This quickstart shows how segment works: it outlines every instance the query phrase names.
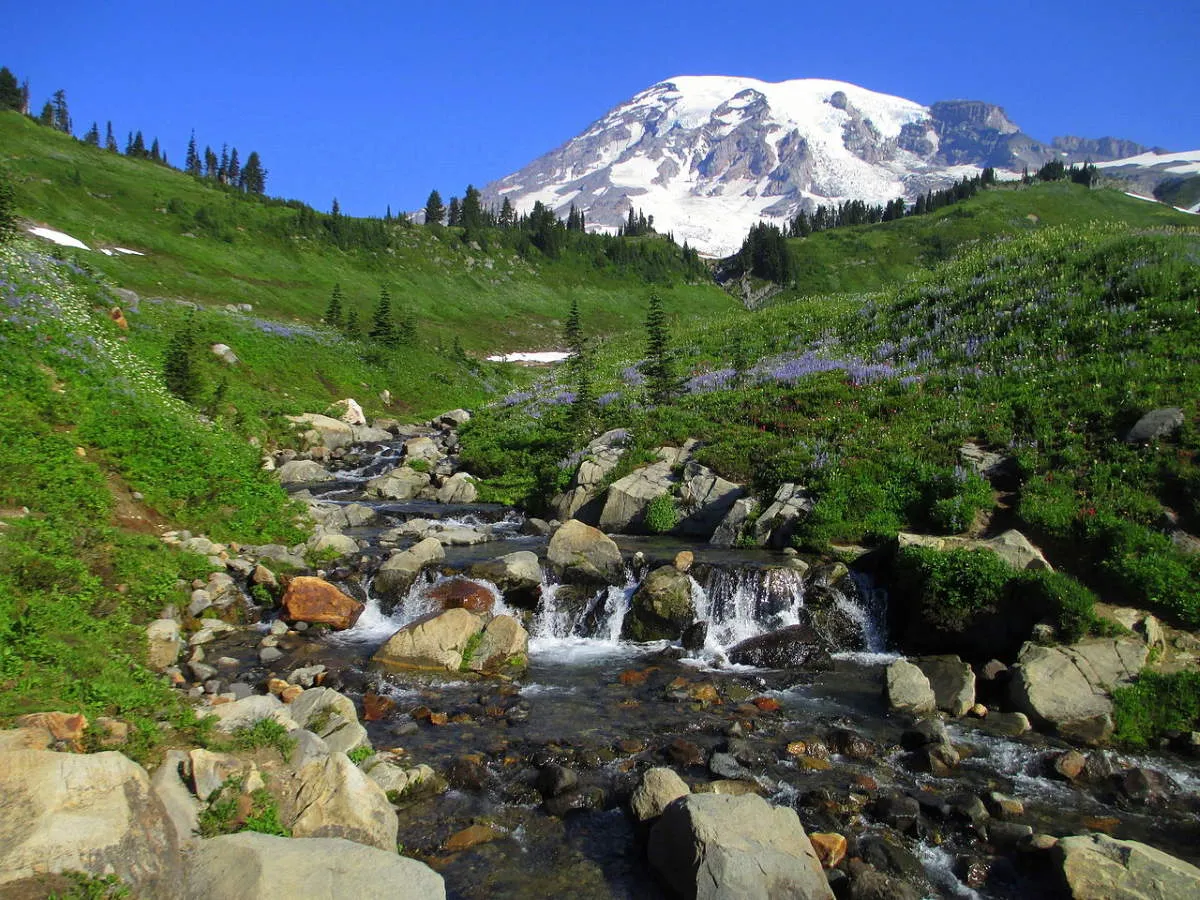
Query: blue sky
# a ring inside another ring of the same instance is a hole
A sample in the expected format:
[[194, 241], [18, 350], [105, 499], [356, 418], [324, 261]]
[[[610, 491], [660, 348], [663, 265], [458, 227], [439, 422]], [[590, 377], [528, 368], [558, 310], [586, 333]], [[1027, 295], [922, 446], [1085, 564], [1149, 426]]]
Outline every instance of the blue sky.
[[678, 74], [730, 74], [777, 80], [800, 77], [837, 78], [925, 103], [954, 98], [982, 99], [1002, 105], [1023, 130], [1044, 141], [1058, 134], [1112, 135], [1177, 150], [1200, 148], [1199, 2], [1168, 0], [1143, 8], [1100, 0], [1087, 4], [1005, 3], [979, 14], [963, 3], [789, 3], [519, 2], [252, 2], [62, 2], [8, 4], [0, 37], [0, 63], [29, 81], [37, 108], [55, 89], [65, 88], [77, 132], [111, 118], [122, 145], [129, 130], [159, 137], [174, 163], [180, 164], [192, 128], [201, 144], [229, 142], [244, 155], [257, 148], [269, 170], [268, 191], [327, 209], [336, 195], [344, 212], [363, 215], [419, 208], [433, 186], [446, 198], [507, 174], [578, 133], [614, 105], [658, 81]]

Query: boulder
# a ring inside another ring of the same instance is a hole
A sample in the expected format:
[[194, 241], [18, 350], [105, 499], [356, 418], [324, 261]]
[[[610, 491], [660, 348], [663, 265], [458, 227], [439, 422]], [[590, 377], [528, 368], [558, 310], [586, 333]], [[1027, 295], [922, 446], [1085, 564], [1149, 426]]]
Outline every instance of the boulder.
[[303, 428], [302, 439], [308, 447], [322, 446], [331, 450], [350, 446], [353, 442], [353, 433], [350, 425], [340, 420], [319, 414], [308, 413], [297, 416], [287, 416], [288, 420], [299, 428]]
[[401, 501], [411, 500], [417, 497], [430, 485], [431, 480], [429, 474], [417, 471], [407, 466], [401, 466], [383, 475], [371, 479], [367, 482], [365, 490], [367, 495], [371, 497]]
[[442, 455], [436, 443], [431, 437], [422, 435], [408, 439], [404, 444], [404, 455], [406, 460], [423, 460], [429, 463], [435, 463]]
[[422, 764], [409, 768], [405, 768], [388, 761], [383, 755], [378, 755], [364, 762], [361, 767], [371, 780], [375, 782], [389, 795], [398, 796], [415, 787], [436, 777], [432, 767]]
[[373, 591], [384, 600], [394, 602], [405, 594], [424, 568], [444, 561], [445, 553], [441, 542], [431, 537], [423, 540], [407, 550], [395, 553], [386, 560], [378, 571], [372, 584]]
[[789, 546], [796, 527], [811, 511], [815, 501], [803, 486], [785, 482], [778, 490], [771, 504], [766, 508], [755, 522], [752, 531], [754, 541], [757, 545], [778, 549]]
[[670, 803], [679, 798], [690, 794], [690, 788], [673, 769], [665, 767], [658, 767], [647, 770], [630, 798], [630, 807], [634, 818], [643, 823], [659, 817]]
[[885, 693], [890, 709], [920, 715], [931, 714], [936, 708], [936, 697], [927, 677], [919, 667], [901, 658], [889, 665], [886, 672]]
[[200, 806], [198, 801], [189, 788], [186, 773], [190, 766], [189, 754], [179, 750], [172, 750], [167, 752], [163, 761], [151, 776], [151, 788], [162, 803], [167, 816], [175, 831], [177, 843], [181, 849], [190, 849], [197, 841], [198, 824]]
[[1010, 529], [992, 538], [984, 540], [954, 536], [948, 537], [907, 533], [897, 534], [898, 549], [910, 546], [916, 546], [945, 551], [957, 549], [977, 550], [986, 549], [996, 554], [1011, 567], [1018, 570], [1031, 569], [1048, 569], [1052, 568], [1040, 549], [1034, 545], [1019, 531]]
[[816, 665], [822, 666], [829, 662], [830, 658], [826, 644], [816, 631], [805, 625], [794, 625], [746, 639], [733, 646], [728, 652], [730, 663], [768, 668], [802, 668]]
[[625, 451], [625, 446], [628, 441], [628, 432], [624, 429], [614, 429], [603, 434], [591, 441], [585, 449], [574, 476], [564, 493], [556, 496], [552, 502], [556, 517], [562, 521], [578, 517], [589, 522], [598, 520], [590, 507], [606, 477], [616, 467]]
[[1200, 896], [1200, 871], [1197, 867], [1140, 842], [1117, 840], [1101, 833], [1061, 838], [1058, 842], [1055, 851], [1061, 859], [1063, 876], [1071, 897], [1077, 900], [1188, 900]]
[[478, 492], [473, 477], [464, 472], [459, 472], [447, 479], [438, 490], [436, 496], [437, 501], [444, 504], [467, 504], [474, 503], [478, 496]]
[[111, 874], [128, 884], [136, 896], [152, 900], [176, 897], [183, 872], [176, 831], [145, 770], [120, 753], [71, 754], [40, 750], [20, 750], [0, 753], [0, 795], [4, 812], [0, 818], [0, 894], [6, 894], [5, 885], [45, 873], [82, 872], [97, 876]]
[[484, 614], [490, 613], [496, 599], [492, 591], [480, 583], [467, 578], [453, 577], [440, 582], [432, 587], [428, 592], [429, 599], [438, 604], [442, 610], [462, 608], [474, 613]]
[[463, 660], [463, 652], [471, 638], [483, 630], [483, 619], [464, 609], [452, 609], [430, 617], [420, 619], [406, 626], [391, 637], [371, 658], [385, 667], [395, 669], [459, 671]]
[[690, 459], [684, 466], [679, 485], [679, 500], [684, 513], [679, 529], [683, 534], [707, 537], [711, 537], [728, 516], [735, 502], [744, 497], [745, 491], [743, 486], [725, 480], [709, 469]]
[[1162, 438], [1171, 436], [1183, 426], [1185, 417], [1182, 409], [1177, 407], [1156, 409], [1147, 413], [1139, 419], [1126, 435], [1124, 439], [1126, 443], [1147, 443]]
[[370, 746], [366, 729], [359, 722], [356, 707], [349, 698], [329, 688], [315, 687], [303, 691], [288, 707], [289, 713], [297, 724], [320, 738], [329, 752], [349, 753], [362, 746]]
[[732, 547], [741, 539], [746, 523], [758, 508], [758, 501], [752, 497], [741, 497], [733, 502], [724, 518], [716, 527], [709, 542], [714, 546], [727, 548]]
[[563, 524], [552, 536], [547, 552], [547, 561], [564, 581], [618, 585], [625, 582], [625, 572], [619, 549], [614, 541], [597, 529], [573, 519]]
[[375, 427], [363, 425], [352, 425], [352, 432], [355, 444], [384, 443], [392, 440], [393, 436], [390, 431], [376, 426]]
[[484, 629], [482, 638], [468, 661], [468, 668], [472, 671], [488, 673], [496, 671], [506, 666], [523, 668], [527, 665], [529, 635], [525, 628], [512, 616], [501, 615], [493, 618]]
[[338, 420], [352, 426], [366, 426], [366, 417], [360, 404], [355, 399], [347, 398], [336, 402], [332, 406], [332, 411]]
[[1113, 727], [1111, 689], [1133, 680], [1146, 663], [1148, 652], [1146, 645], [1136, 638], [1090, 640], [1068, 646], [1048, 647], [1027, 643], [1022, 649], [1010, 683], [1010, 693], [1013, 704], [1039, 725], [1050, 728], [1065, 737], [1090, 743], [1100, 743], [1110, 737]]
[[187, 753], [186, 769], [189, 773], [193, 792], [201, 801], [207, 802], [222, 786], [227, 779], [245, 770], [249, 765], [239, 757], [226, 753], [219, 753], [197, 748]]
[[147, 625], [147, 665], [152, 669], [159, 672], [176, 663], [183, 645], [179, 623], [172, 619], [159, 619]]
[[658, 640], [676, 640], [695, 620], [696, 612], [691, 593], [691, 579], [672, 565], [666, 565], [650, 572], [632, 598], [630, 609], [623, 622], [622, 637], [639, 642]]
[[291, 824], [293, 837], [329, 837], [342, 838], [391, 852], [395, 852], [398, 829], [398, 821], [394, 810], [381, 787], [365, 775], [344, 753], [334, 752], [327, 757], [309, 762], [298, 774], [299, 788], [292, 803], [296, 814]]
[[757, 795], [690, 794], [670, 803], [650, 831], [648, 852], [651, 865], [678, 895], [705, 899], [781, 897], [828, 900], [833, 898], [820, 862], [794, 810], [770, 805]]
[[927, 678], [935, 696], [937, 708], [944, 711], [957, 718], [965, 715], [975, 703], [975, 676], [971, 666], [954, 655], [946, 655], [919, 658], [915, 662]]
[[288, 622], [306, 622], [312, 624], [326, 624], [337, 630], [347, 629], [353, 626], [365, 608], [362, 603], [348, 596], [332, 584], [320, 578], [298, 575], [290, 580], [281, 603], [281, 615]]
[[276, 474], [281, 484], [293, 484], [326, 482], [335, 480], [335, 476], [319, 463], [312, 460], [292, 460], [282, 465], [276, 470]]
[[446, 894], [442, 877], [420, 861], [397, 855], [393, 848], [379, 849], [339, 838], [287, 838], [245, 831], [202, 841], [191, 862], [182, 900], [210, 900], [225, 897], [246, 900], [277, 900], [283, 896], [311, 900], [336, 900], [353, 897], [357, 900], [444, 900]]
[[306, 542], [308, 549], [318, 554], [328, 554], [332, 552], [336, 558], [340, 558], [355, 554], [359, 548], [358, 542], [353, 538], [335, 531], [328, 531], [322, 526], [318, 526], [316, 533]]
[[605, 531], [624, 532], [640, 529], [643, 524], [646, 507], [654, 498], [669, 493], [677, 482], [672, 473], [673, 463], [664, 460], [638, 469], [613, 483], [608, 489], [598, 523], [599, 527]]
[[268, 718], [274, 719], [289, 730], [297, 726], [282, 702], [275, 696], [267, 694], [250, 696], [240, 700], [211, 707], [206, 713], [217, 717], [216, 730], [228, 734], [242, 728], [251, 727], [259, 721]]
[[445, 428], [456, 428], [465, 424], [471, 420], [471, 414], [465, 409], [458, 408], [444, 413], [437, 417], [434, 421], [436, 424]]
[[482, 578], [492, 582], [503, 594], [507, 602], [534, 610], [541, 595], [541, 586], [542, 574], [537, 555], [531, 551], [517, 551], [494, 559], [473, 564], [468, 571], [473, 577]]

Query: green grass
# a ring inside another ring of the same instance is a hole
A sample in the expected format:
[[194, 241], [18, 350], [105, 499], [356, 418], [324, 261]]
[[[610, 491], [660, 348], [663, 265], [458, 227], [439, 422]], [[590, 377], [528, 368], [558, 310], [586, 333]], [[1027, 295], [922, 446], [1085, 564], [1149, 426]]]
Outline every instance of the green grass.
[[[574, 298], [593, 326], [610, 333], [637, 327], [644, 312], [646, 281], [635, 271], [606, 259], [589, 247], [548, 260], [535, 251], [523, 255], [494, 233], [476, 249], [455, 229], [385, 225], [389, 247], [376, 250], [345, 250], [325, 240], [294, 234], [299, 208], [229, 192], [163, 166], [110, 153], [38, 125], [17, 113], [0, 113], [0, 160], [15, 176], [18, 213], [66, 232], [95, 248], [116, 246], [142, 251], [145, 256], [87, 254], [88, 259], [110, 279], [147, 297], [164, 296], [215, 305], [251, 303], [257, 315], [313, 323], [323, 314], [334, 283], [341, 283], [349, 307], [367, 324], [381, 285], [389, 287], [395, 313], [414, 312], [421, 345], [450, 348], [455, 337], [470, 352], [549, 348], [560, 344], [561, 321]], [[669, 283], [658, 286], [669, 313], [699, 317], [730, 309], [734, 302], [712, 283], [691, 283], [680, 262], [659, 265]], [[640, 243], [654, 253], [659, 240], [630, 240], [629, 249]]]
[[1171, 674], [1159, 674], [1147, 670], [1142, 672], [1134, 684], [1118, 688], [1113, 692], [1114, 706], [1114, 740], [1134, 749], [1155, 748], [1161, 739], [1175, 733], [1185, 733], [1200, 729], [1200, 673], [1187, 671]]
[[216, 796], [199, 814], [199, 834], [205, 838], [245, 831], [249, 831], [284, 837], [291, 837], [291, 831], [280, 821], [277, 801], [267, 788], [259, 788], [250, 794], [250, 811], [244, 821], [238, 821], [237, 816], [243, 778], [239, 775], [232, 775], [223, 783]]

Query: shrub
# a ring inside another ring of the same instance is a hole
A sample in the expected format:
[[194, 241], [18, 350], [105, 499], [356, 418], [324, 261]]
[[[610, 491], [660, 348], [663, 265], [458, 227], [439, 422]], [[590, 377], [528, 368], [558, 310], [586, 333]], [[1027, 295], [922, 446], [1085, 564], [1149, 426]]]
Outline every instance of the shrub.
[[954, 630], [962, 629], [977, 612], [997, 606], [1004, 598], [1014, 571], [996, 555], [988, 551], [973, 551], [961, 549], [944, 552], [929, 548], [911, 546], [901, 550], [896, 559], [897, 586], [905, 593], [917, 599], [925, 619], [938, 627]]
[[656, 534], [661, 534], [669, 532], [679, 524], [679, 514], [672, 494], [666, 493], [653, 498], [646, 507], [644, 521], [647, 530]]
[[1114, 704], [1114, 740], [1129, 747], [1141, 749], [1155, 746], [1159, 740], [1172, 732], [1185, 732], [1200, 729], [1200, 672], [1189, 671], [1167, 674], [1144, 671], [1134, 684], [1116, 689], [1113, 694]]
[[1028, 599], [1038, 607], [1045, 610], [1045, 617], [1053, 620], [1061, 640], [1065, 642], [1074, 642], [1097, 629], [1098, 621], [1094, 612], [1095, 595], [1084, 585], [1064, 573], [1045, 570], [1026, 570], [1014, 578], [1010, 589], [1029, 592], [1032, 596]]

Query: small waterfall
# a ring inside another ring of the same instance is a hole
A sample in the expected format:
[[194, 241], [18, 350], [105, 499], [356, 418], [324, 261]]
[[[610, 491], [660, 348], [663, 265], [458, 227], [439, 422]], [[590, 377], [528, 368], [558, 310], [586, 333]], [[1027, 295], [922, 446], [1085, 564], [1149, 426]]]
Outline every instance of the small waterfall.
[[776, 629], [799, 623], [805, 595], [805, 585], [802, 573], [791, 569], [742, 567], [713, 567], [702, 573], [704, 583], [692, 578], [692, 595], [698, 621], [708, 621], [706, 650], [722, 651], [745, 639]]
[[586, 638], [614, 644], [618, 642], [624, 618], [629, 609], [631, 597], [636, 590], [639, 580], [632, 570], [627, 567], [625, 584], [621, 586], [607, 586], [588, 595], [584, 589], [571, 585], [564, 585], [552, 580], [543, 572], [541, 587], [541, 598], [530, 630], [532, 639], [559, 640]]

